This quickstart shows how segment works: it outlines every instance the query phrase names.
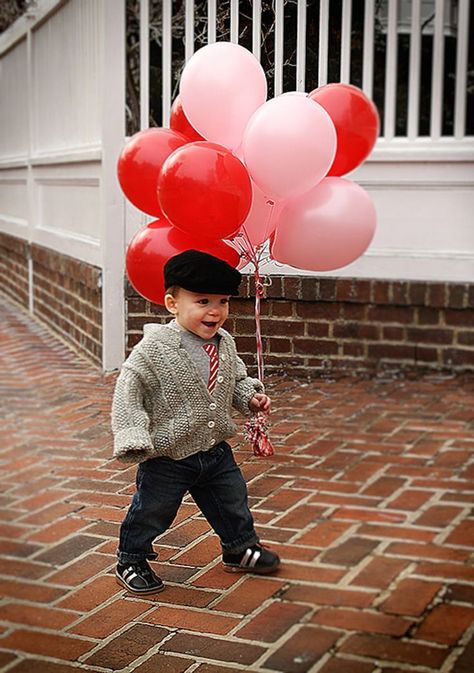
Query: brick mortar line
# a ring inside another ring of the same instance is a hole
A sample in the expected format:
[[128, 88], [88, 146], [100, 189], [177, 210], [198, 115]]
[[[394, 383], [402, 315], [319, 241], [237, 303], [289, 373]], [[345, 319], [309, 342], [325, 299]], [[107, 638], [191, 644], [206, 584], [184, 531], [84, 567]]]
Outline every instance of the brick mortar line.
[[42, 654], [28, 653], [14, 653], [19, 655], [19, 657], [8, 664], [2, 669], [2, 673], [6, 673], [11, 670], [21, 662], [27, 662], [32, 659], [42, 661], [48, 664], [52, 663], [57, 665], [70, 666], [76, 669], [79, 673], [82, 671], [94, 671], [98, 673], [114, 673], [113, 669], [108, 669], [92, 666], [85, 668], [80, 662], [74, 661], [69, 661], [62, 659], [58, 659], [54, 657], [48, 657]]
[[[245, 581], [248, 576], [244, 573], [242, 573], [238, 580], [231, 585], [227, 588], [223, 589], [219, 595], [206, 606], [206, 609], [214, 609], [214, 606], [220, 601], [226, 598], [230, 594], [237, 588], [241, 586]], [[275, 584], [275, 593], [282, 587], [277, 587], [277, 583], [281, 585], [281, 581], [276, 577], [261, 575], [262, 576], [258, 576], [259, 581], [272, 582]], [[239, 614], [237, 613], [229, 613], [232, 614]]]
[[[371, 657], [369, 656], [358, 655], [348, 652], [336, 652], [336, 654], [343, 654], [342, 661], [354, 661], [364, 663], [369, 663], [376, 666], [376, 669], [371, 673], [388, 673], [391, 669], [396, 667], [397, 672], [400, 671], [405, 671], [408, 673], [440, 673], [439, 669], [436, 669], [418, 664], [408, 663], [392, 660]], [[307, 673], [315, 673], [317, 672], [312, 670]]]
[[[441, 546], [445, 544], [445, 540], [449, 535], [461, 522], [470, 517], [472, 509], [472, 507], [468, 507], [466, 506], [452, 519], [450, 524], [442, 527], [443, 528], [438, 527], [439, 532], [433, 541], [433, 543]], [[462, 547], [466, 546], [470, 549], [473, 549], [471, 544], [464, 545], [454, 544], [446, 544], [447, 548], [454, 547]], [[452, 506], [447, 504], [444, 506]]]
[[[79, 584], [73, 586], [64, 584], [60, 587], [64, 587], [70, 590], [69, 592], [76, 590], [76, 591], [84, 585], [90, 583], [94, 579], [108, 574], [112, 567], [116, 565], [116, 561], [112, 558], [110, 565], [99, 571], [93, 575], [89, 575], [86, 580], [85, 580]], [[74, 565], [77, 561], [76, 557], [70, 561], [59, 568], [52, 568], [51, 572], [44, 576], [42, 579], [49, 581], [49, 577], [61, 571], [66, 570], [70, 566]], [[90, 549], [87, 554], [94, 553], [101, 553], [95, 551], [95, 548]], [[102, 554], [103, 557], [108, 556], [108, 554]]]
[[[274, 671], [276, 669], [269, 669], [263, 666], [264, 661], [268, 659], [278, 650], [284, 647], [285, 644], [295, 635], [296, 635], [300, 628], [300, 624], [296, 624], [289, 627], [283, 635], [276, 642], [271, 644], [267, 651], [257, 658], [253, 664], [258, 670], [270, 670]], [[261, 644], [261, 641], [249, 641], [253, 644]]]
[[[80, 310], [87, 308], [91, 308], [95, 312], [100, 314], [94, 317], [99, 319], [101, 311], [101, 306], [94, 303], [89, 299], [82, 298], [79, 294], [67, 289], [63, 286], [50, 282], [48, 287], [41, 283], [34, 284], [34, 299], [35, 303], [39, 299], [45, 298], [51, 300], [52, 306], [57, 304], [62, 307], [66, 307], [72, 314], [76, 313], [70, 306], [71, 299], [77, 302]], [[93, 325], [100, 326], [100, 322], [95, 322], [82, 312], [78, 314]], [[57, 289], [60, 294], [56, 295], [49, 290]], [[87, 288], [92, 294], [93, 291]], [[99, 300], [99, 295], [96, 295]]]
[[[377, 608], [388, 598], [389, 598], [392, 592], [400, 582], [406, 579], [411, 579], [417, 576], [415, 573], [417, 566], [417, 561], [410, 561], [406, 568], [402, 569], [394, 579], [390, 583], [385, 590], [380, 592], [378, 596], [375, 598], [373, 603], [375, 608]], [[416, 621], [421, 621], [422, 615], [429, 611], [431, 607], [442, 601], [438, 596], [444, 588], [442, 586], [436, 593], [431, 601], [425, 607], [422, 614], [418, 618], [414, 615], [413, 620]]]
[[[83, 328], [77, 322], [73, 322], [67, 317], [62, 312], [60, 316], [67, 324], [67, 325], [76, 329], [99, 345], [101, 344], [89, 332], [85, 332]], [[34, 304], [43, 307], [57, 315], [57, 311], [64, 307], [62, 305], [58, 306], [58, 309], [52, 310], [50, 304], [45, 303], [42, 297], [35, 296]], [[102, 326], [89, 320], [84, 314], [75, 314], [77, 315], [92, 327], [98, 328], [102, 334]], [[35, 318], [42, 317], [44, 322], [49, 321], [49, 317], [45, 317], [45, 313], [37, 313], [36, 310], [33, 314]], [[51, 323], [55, 326], [56, 330], [64, 330], [58, 323]], [[49, 294], [42, 291], [41, 294]], [[57, 301], [55, 297], [55, 301]]]
[[[80, 507], [64, 516], [56, 518], [55, 521], [59, 521], [69, 517], [84, 508], [84, 504], [79, 503], [69, 502], [66, 496], [61, 496], [56, 500], [52, 500], [41, 507], [32, 511], [27, 511], [25, 515], [21, 514], [19, 518], [15, 521], [21, 524], [23, 518], [40, 514], [49, 507], [61, 503], [74, 505], [78, 503]], [[46, 488], [43, 492], [46, 493], [51, 490], [56, 490], [60, 484], [58, 483]], [[37, 523], [30, 524], [36, 526], [39, 530], [52, 523], [47, 521], [44, 525]], [[35, 496], [28, 496], [26, 499]]]
[[[370, 587], [352, 584], [353, 580], [368, 566], [373, 562], [372, 561], [380, 556], [376, 553], [378, 546], [363, 558], [355, 565], [348, 567], [347, 571], [340, 579], [337, 583], [338, 588], [355, 590], [356, 591], [363, 590], [373, 592], [374, 587]], [[379, 589], [376, 586], [375, 589]]]
[[[283, 518], [297, 509], [303, 506], [313, 506], [309, 501], [315, 495], [310, 492], [309, 491], [308, 495], [297, 502], [289, 508], [284, 511], [279, 513], [273, 518], [268, 521], [268, 525], [273, 526], [278, 525], [279, 519]], [[279, 529], [290, 530], [296, 530], [296, 532], [304, 532], [310, 530], [314, 523], [309, 523], [303, 528], [298, 528], [297, 530], [288, 526], [278, 527]], [[325, 511], [330, 510], [332, 506], [328, 505]], [[293, 488], [294, 491], [299, 491], [303, 489], [299, 489]], [[319, 516], [317, 520], [322, 519]]]
[[[196, 569], [196, 572], [184, 581], [184, 585], [201, 590], [204, 587], [196, 586], [195, 584], [196, 580], [200, 579], [204, 575], [217, 566], [221, 563], [221, 557], [214, 559], [210, 561], [204, 566], [200, 568]], [[171, 557], [167, 560], [171, 561], [175, 557]], [[237, 582], [232, 585], [233, 588], [235, 588]]]
[[[299, 529], [294, 532], [287, 541], [286, 544], [290, 545], [298, 545], [298, 544], [297, 539], [303, 535], [317, 528], [317, 526], [321, 523], [329, 522], [334, 520], [328, 517], [314, 523], [310, 523], [303, 529]], [[344, 537], [341, 535], [332, 543], [325, 548], [328, 549], [339, 540], [339, 541]], [[332, 511], [336, 510], [338, 506], [333, 506], [329, 505], [327, 509]], [[313, 547], [313, 545], [303, 545], [298, 546], [305, 547]]]
[[[52, 322], [52, 320], [43, 313], [39, 313], [35, 312], [33, 318], [39, 320], [56, 335], [58, 335], [64, 341], [65, 345], [69, 345], [70, 349], [74, 350], [73, 344], [81, 345], [69, 332], [67, 332], [60, 326], [56, 323]], [[64, 317], [69, 326], [77, 330], [81, 335], [85, 336], [99, 346], [102, 345], [92, 335], [82, 330], [77, 323], [72, 323]], [[34, 304], [39, 304], [44, 307], [49, 308], [48, 306], [41, 301], [36, 300]], [[68, 341], [63, 335], [65, 334], [70, 337]]]
[[[447, 586], [444, 588], [446, 588], [453, 584], [457, 583], [474, 587], [474, 579], [470, 580], [463, 578], [452, 576], [429, 574], [431, 575], [422, 574], [416, 570], [413, 570], [413, 577], [425, 580], [435, 580]], [[420, 559], [420, 562], [427, 562], [440, 565], [447, 563], [457, 565], [461, 568], [466, 567], [472, 569], [472, 565], [469, 565], [469, 561], [461, 563], [456, 561], [439, 561], [424, 559]]]
[[[56, 635], [82, 641], [91, 641], [94, 643], [98, 643], [101, 641], [97, 638], [64, 632], [64, 630], [56, 628], [52, 629], [45, 626], [39, 626], [32, 624], [10, 622], [6, 622], [12, 625], [6, 635], [5, 633], [0, 640], [0, 645], [3, 638], [19, 630], [25, 630], [48, 635]], [[34, 656], [36, 653], [28, 652], [26, 653]], [[70, 660], [62, 660], [63, 662]]]
[[[73, 622], [63, 627], [62, 632], [69, 636], [69, 629], [92, 617], [105, 608], [117, 601], [125, 601], [129, 602], [129, 597], [119, 592], [104, 600], [94, 608], [86, 613], [78, 611], [78, 618]], [[108, 638], [116, 638], [117, 630], [128, 627], [132, 624], [138, 622], [152, 612], [158, 607], [156, 604], [150, 604], [148, 608], [136, 618], [132, 618], [121, 627], [115, 630], [107, 638], [97, 637], [96, 640], [103, 642]], [[145, 601], [131, 600], [130, 598], [130, 602], [143, 604]], [[83, 638], [92, 638], [91, 636], [87, 636], [76, 634]], [[98, 573], [98, 575], [103, 575], [105, 571]], [[88, 582], [91, 580], [88, 577]]]
[[[237, 631], [243, 628], [254, 620], [260, 614], [273, 604], [280, 602], [283, 602], [279, 599], [275, 599], [270, 597], [265, 600], [256, 608], [250, 613], [240, 616], [240, 623], [235, 626], [225, 635], [234, 637]], [[260, 644], [263, 642], [267, 643], [267, 641], [263, 641], [246, 638], [238, 638], [243, 641], [254, 644]], [[272, 640], [272, 644], [278, 642]], [[239, 614], [238, 612], [233, 614]], [[302, 625], [299, 622], [298, 625]]]
[[453, 671], [455, 665], [460, 655], [462, 655], [465, 648], [469, 643], [472, 637], [474, 637], [474, 622], [465, 632], [461, 638], [457, 642], [454, 646], [453, 651], [450, 653], [440, 669], [440, 673], [449, 673], [449, 671]]
[[[115, 639], [127, 631], [130, 627], [130, 623], [126, 623], [121, 627], [117, 629], [109, 636], [102, 639], [96, 647], [81, 655], [77, 659], [77, 661], [84, 665], [89, 666], [86, 660], [98, 652], [99, 652]], [[145, 654], [135, 658], [134, 660], [123, 669], [119, 669], [121, 671], [125, 670], [131, 666], [132, 664], [138, 666], [159, 651], [158, 648], [173, 637], [176, 633], [172, 632], [165, 636], [156, 644], [150, 648], [148, 650]], [[104, 670], [104, 668], [96, 667], [100, 670]], [[138, 624], [140, 622], [133, 622]]]

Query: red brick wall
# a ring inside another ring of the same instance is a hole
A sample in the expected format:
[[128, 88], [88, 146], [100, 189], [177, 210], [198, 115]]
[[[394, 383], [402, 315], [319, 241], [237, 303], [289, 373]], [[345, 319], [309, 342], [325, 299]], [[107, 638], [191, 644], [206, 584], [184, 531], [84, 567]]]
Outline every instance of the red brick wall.
[[33, 311], [36, 316], [83, 354], [100, 366], [102, 362], [102, 313], [101, 270], [95, 267], [70, 257], [36, 245], [30, 245], [25, 241], [0, 233], [0, 280], [2, 289], [9, 298], [25, 307], [29, 305], [28, 272], [28, 256], [32, 258]]
[[[425, 370], [474, 371], [474, 284], [316, 278], [315, 277], [274, 277], [260, 308], [266, 372], [289, 371], [293, 374], [317, 376], [360, 372], [374, 373], [381, 370]], [[238, 349], [248, 366], [255, 364], [255, 330], [252, 282], [248, 278], [241, 298], [232, 300], [230, 317], [226, 326], [236, 337]], [[128, 305], [128, 349], [141, 338], [143, 324], [147, 322], [165, 322], [166, 312], [162, 307], [149, 304], [129, 288]]]
[[0, 279], [2, 291], [11, 299], [27, 308], [29, 303], [28, 294], [28, 260], [29, 248], [27, 242], [21, 239], [16, 238], [0, 232]]
[[34, 312], [48, 325], [98, 364], [102, 364], [102, 308], [101, 269], [45, 248], [32, 245], [33, 266]]
[[[374, 372], [385, 369], [418, 370], [474, 371], [474, 284], [340, 279], [286, 276], [273, 278], [261, 308], [265, 363], [267, 372], [290, 371], [294, 374], [318, 375], [354, 372]], [[34, 313], [54, 330], [97, 364], [101, 364], [102, 343], [100, 269], [58, 253], [0, 233], [0, 279], [2, 291], [21, 306], [28, 307], [28, 256], [33, 262]], [[251, 279], [247, 278], [240, 299], [233, 299], [227, 328], [236, 336], [238, 348], [245, 362], [252, 368], [255, 362], [254, 294]], [[129, 350], [141, 337], [144, 322], [164, 322], [167, 315], [163, 307], [148, 304], [129, 287], [127, 301], [128, 318], [127, 337]]]

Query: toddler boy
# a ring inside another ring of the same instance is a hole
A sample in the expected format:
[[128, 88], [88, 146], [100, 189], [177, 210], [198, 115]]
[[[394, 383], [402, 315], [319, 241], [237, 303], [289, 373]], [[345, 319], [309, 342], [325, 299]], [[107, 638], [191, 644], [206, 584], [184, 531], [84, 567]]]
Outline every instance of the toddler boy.
[[139, 595], [156, 593], [164, 588], [162, 581], [149, 566], [147, 560], [158, 558], [152, 547], [153, 540], [171, 526], [184, 496], [188, 491], [220, 539], [223, 555], [223, 568], [228, 572], [272, 573], [280, 564], [279, 556], [260, 545], [248, 505], [246, 484], [229, 445], [225, 440], [234, 435], [236, 428], [230, 416], [231, 406], [245, 414], [258, 411], [269, 411], [271, 403], [259, 380], [248, 377], [244, 364], [237, 354], [233, 337], [221, 327], [228, 317], [230, 296], [237, 295], [242, 275], [227, 263], [209, 254], [192, 249], [172, 257], [164, 266], [165, 306], [175, 319], [166, 325], [145, 324], [144, 336], [125, 362], [117, 381], [112, 408], [112, 428], [114, 435], [114, 456], [122, 461], [139, 463], [136, 480], [137, 490], [121, 527], [116, 581], [131, 592]]

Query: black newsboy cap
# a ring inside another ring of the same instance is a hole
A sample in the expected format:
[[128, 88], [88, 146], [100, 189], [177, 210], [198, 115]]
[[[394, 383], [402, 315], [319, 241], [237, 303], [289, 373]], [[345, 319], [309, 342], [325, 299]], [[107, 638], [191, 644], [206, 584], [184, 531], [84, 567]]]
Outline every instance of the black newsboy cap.
[[214, 256], [207, 253], [191, 249], [174, 256], [167, 261], [164, 267], [164, 282], [166, 290], [174, 285], [196, 293], [231, 295], [238, 295], [242, 276], [238, 271], [226, 262]]

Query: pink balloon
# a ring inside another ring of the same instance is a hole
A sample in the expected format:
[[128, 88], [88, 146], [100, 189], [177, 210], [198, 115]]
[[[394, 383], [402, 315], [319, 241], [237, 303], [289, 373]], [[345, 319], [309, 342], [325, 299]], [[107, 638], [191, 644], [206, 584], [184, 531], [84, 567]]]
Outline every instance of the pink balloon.
[[339, 177], [330, 177], [324, 179], [313, 189], [287, 203], [280, 216], [271, 248], [271, 254], [276, 261], [304, 270], [321, 271], [329, 271], [348, 265], [362, 255], [368, 247], [374, 235], [376, 223], [376, 213], [372, 200], [365, 190], [355, 183]]
[[184, 68], [180, 82], [180, 96], [186, 116], [191, 124], [204, 138], [233, 149], [240, 144], [247, 122], [256, 109], [266, 100], [267, 85], [264, 70], [252, 53], [239, 45], [229, 42], [217, 42], [201, 48], [193, 55]]
[[285, 94], [268, 101], [253, 114], [246, 128], [243, 140], [243, 157], [251, 177], [264, 193], [270, 197], [277, 199], [291, 198], [307, 191], [315, 185], [325, 176], [333, 161], [336, 150], [336, 131], [329, 115], [322, 107], [304, 95]]
[[240, 231], [246, 234], [251, 244], [256, 247], [260, 245], [271, 236], [277, 225], [279, 215], [286, 201], [278, 201], [268, 198], [256, 184], [252, 181], [252, 204], [248, 215], [242, 226]]

